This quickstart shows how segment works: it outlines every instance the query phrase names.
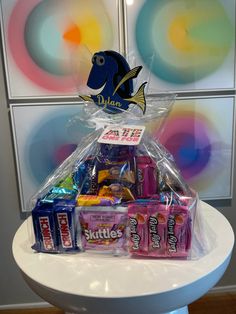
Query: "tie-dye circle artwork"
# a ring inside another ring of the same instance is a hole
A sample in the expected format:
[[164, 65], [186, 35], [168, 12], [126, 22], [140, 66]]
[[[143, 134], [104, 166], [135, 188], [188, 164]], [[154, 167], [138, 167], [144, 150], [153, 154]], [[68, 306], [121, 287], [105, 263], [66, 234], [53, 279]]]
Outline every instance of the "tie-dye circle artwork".
[[84, 107], [80, 104], [64, 103], [60, 105], [52, 102], [50, 103], [37, 103], [32, 105], [24, 104], [15, 104], [11, 105], [11, 118], [15, 142], [15, 147], [17, 167], [21, 203], [23, 211], [25, 211], [28, 203], [31, 198], [45, 181], [48, 176], [52, 174], [57, 167], [70, 155], [87, 135], [95, 130], [94, 125], [87, 123], [84, 119]]
[[79, 117], [81, 110], [77, 107], [73, 108], [73, 106], [66, 109], [60, 109], [56, 112], [50, 113], [38, 122], [33, 128], [27, 140], [25, 152], [25, 156], [28, 166], [28, 171], [33, 181], [39, 185], [72, 153], [83, 138], [94, 130], [92, 127], [87, 126], [85, 122], [80, 120]]
[[216, 131], [207, 118], [200, 114], [193, 114], [182, 107], [180, 111], [170, 117], [165, 128], [166, 131], [163, 134], [160, 140], [165, 146], [175, 157], [175, 161], [181, 170], [184, 177], [188, 180], [196, 176], [206, 168], [212, 156], [213, 143], [211, 143], [212, 134], [217, 135]]
[[230, 49], [234, 48], [234, 26], [225, 9], [221, 2], [217, 0], [147, 0], [140, 9], [136, 21], [136, 26], [135, 33], [137, 49], [143, 62], [148, 66], [153, 75], [166, 82], [178, 85], [192, 83], [204, 78], [213, 73], [220, 67], [229, 53]]
[[[177, 100], [172, 110], [165, 123], [161, 133], [156, 129], [154, 121], [149, 126], [149, 130], [170, 152], [173, 156], [177, 165], [186, 181], [199, 192], [201, 198], [226, 198], [231, 196], [231, 183], [233, 120], [234, 110], [233, 98], [228, 98], [215, 98], [192, 100]], [[224, 120], [222, 124], [222, 116]]]
[[96, 51], [107, 49], [112, 47], [114, 42], [114, 28], [108, 11], [103, 1], [91, 0], [18, 0], [12, 10], [8, 24], [7, 36], [9, 49], [16, 65], [25, 76], [29, 80], [44, 90], [63, 93], [67, 94], [77, 90], [78, 85], [86, 85], [87, 76], [89, 71], [91, 55]]

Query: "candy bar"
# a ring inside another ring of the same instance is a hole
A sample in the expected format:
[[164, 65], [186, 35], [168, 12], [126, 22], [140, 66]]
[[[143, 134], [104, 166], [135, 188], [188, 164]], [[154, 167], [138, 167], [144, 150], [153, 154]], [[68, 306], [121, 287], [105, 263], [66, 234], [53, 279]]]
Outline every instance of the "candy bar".
[[148, 255], [154, 257], [162, 257], [166, 256], [166, 252], [167, 230], [167, 224], [169, 212], [167, 207], [161, 204], [157, 204], [159, 205], [150, 205], [146, 208], [148, 208], [148, 238], [149, 242], [148, 247]]
[[64, 252], [77, 250], [76, 232], [75, 219], [75, 202], [71, 204], [60, 202], [62, 203], [57, 203], [54, 207], [54, 211], [56, 227], [56, 230], [58, 242], [58, 248], [60, 252]]
[[135, 199], [133, 194], [130, 189], [124, 186], [124, 184], [118, 183], [114, 183], [108, 186], [103, 186], [99, 191], [99, 196], [112, 197], [114, 197], [124, 201], [128, 201], [133, 200]]
[[157, 170], [155, 165], [151, 158], [148, 156], [139, 156], [136, 158], [137, 174], [137, 194], [139, 198], [146, 198], [150, 197], [154, 194], [155, 194], [157, 189], [156, 174]]
[[32, 211], [32, 215], [33, 223], [35, 238], [35, 244], [31, 247], [35, 250], [39, 252], [50, 252], [54, 253], [58, 251], [57, 241], [56, 234], [56, 229], [54, 220], [54, 216], [52, 204], [42, 204], [38, 203], [34, 209]]
[[64, 188], [58, 187], [53, 187], [50, 191], [50, 192], [45, 195], [40, 201], [42, 203], [53, 203], [57, 200], [69, 200], [67, 201], [73, 200], [76, 198], [77, 192], [76, 190], [69, 190]]
[[75, 167], [72, 174], [73, 180], [76, 186], [78, 187], [80, 194], [87, 194], [96, 195], [98, 191], [97, 173], [97, 169], [98, 161], [96, 157], [92, 158], [89, 158], [82, 162], [80, 161]]
[[129, 250], [131, 254], [136, 255], [148, 255], [148, 242], [147, 221], [147, 210], [146, 206], [135, 204], [128, 205], [129, 228]]
[[131, 157], [134, 157], [136, 148], [135, 146], [122, 145], [104, 144], [99, 144], [101, 145], [100, 148], [101, 148], [100, 152], [100, 156], [106, 159], [108, 159], [112, 161], [119, 161], [119, 160], [123, 161]]
[[61, 180], [56, 186], [56, 187], [61, 188], [63, 188], [70, 191], [77, 191], [77, 187], [74, 183], [73, 180], [72, 175], [68, 175], [65, 179]]
[[106, 180], [127, 181], [125, 182], [135, 183], [135, 175], [134, 171], [130, 168], [130, 163], [126, 162], [113, 163], [115, 162], [111, 163], [105, 164], [103, 166], [103, 170], [98, 171], [98, 183], [100, 183]]
[[167, 224], [167, 254], [172, 257], [185, 257], [188, 255], [188, 251], [190, 247], [191, 235], [191, 225], [190, 227], [191, 222], [190, 215], [187, 207], [183, 206], [173, 205], [171, 207], [169, 216]]
[[178, 178], [173, 174], [169, 174], [167, 171], [166, 173], [159, 171], [157, 175], [158, 175], [158, 180], [157, 178], [158, 184], [158, 191], [161, 192], [169, 192], [173, 191], [177, 193], [183, 193], [183, 187], [185, 186], [181, 186], [181, 182], [178, 181]]
[[80, 206], [112, 206], [120, 203], [120, 199], [112, 196], [105, 196], [87, 195], [80, 195], [77, 199], [77, 205]]

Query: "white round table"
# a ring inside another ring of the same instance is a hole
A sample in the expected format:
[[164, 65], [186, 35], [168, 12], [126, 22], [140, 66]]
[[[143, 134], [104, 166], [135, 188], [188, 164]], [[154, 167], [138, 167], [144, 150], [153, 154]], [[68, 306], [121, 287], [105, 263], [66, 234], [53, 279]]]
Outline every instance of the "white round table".
[[68, 255], [36, 253], [31, 249], [28, 230], [29, 224], [27, 219], [16, 232], [13, 242], [13, 254], [16, 262], [22, 273], [25, 280], [34, 292], [50, 303], [66, 311], [75, 313], [100, 314], [136, 314], [179, 313], [188, 313], [186, 305], [198, 299], [214, 286], [224, 273], [229, 263], [234, 243], [234, 233], [227, 219], [217, 210], [205, 203], [201, 202], [204, 217], [215, 234], [215, 243], [211, 252], [197, 260], [155, 259], [136, 259], [125, 257], [116, 257], [87, 253]]

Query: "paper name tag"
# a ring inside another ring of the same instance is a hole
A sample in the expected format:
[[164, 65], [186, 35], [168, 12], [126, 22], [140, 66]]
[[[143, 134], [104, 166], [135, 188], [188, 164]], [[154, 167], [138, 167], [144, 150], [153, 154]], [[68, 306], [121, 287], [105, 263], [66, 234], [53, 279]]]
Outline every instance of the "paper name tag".
[[142, 138], [143, 134], [145, 130], [145, 126], [137, 126], [133, 125], [129, 126], [127, 125], [119, 126], [111, 125], [106, 127], [101, 135], [98, 140], [99, 143], [111, 144], [120, 145], [138, 145], [140, 142]]

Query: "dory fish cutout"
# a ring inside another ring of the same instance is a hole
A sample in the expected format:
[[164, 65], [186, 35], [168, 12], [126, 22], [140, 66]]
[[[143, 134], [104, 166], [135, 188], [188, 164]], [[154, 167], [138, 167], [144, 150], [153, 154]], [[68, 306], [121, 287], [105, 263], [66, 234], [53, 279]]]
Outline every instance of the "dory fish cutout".
[[146, 108], [146, 102], [144, 94], [144, 89], [147, 82], [145, 82], [139, 87], [137, 92], [132, 97], [133, 89], [133, 79], [137, 77], [143, 66], [137, 66], [131, 70], [127, 62], [123, 56], [114, 51], [102, 51], [94, 54], [92, 60], [92, 67], [88, 78], [87, 85], [89, 88], [102, 90], [99, 94], [86, 96], [84, 95], [78, 95], [85, 101], [93, 101], [97, 106], [102, 107], [105, 112], [113, 114], [120, 113], [123, 111], [128, 109], [130, 104], [136, 104], [141, 109], [144, 115]]

